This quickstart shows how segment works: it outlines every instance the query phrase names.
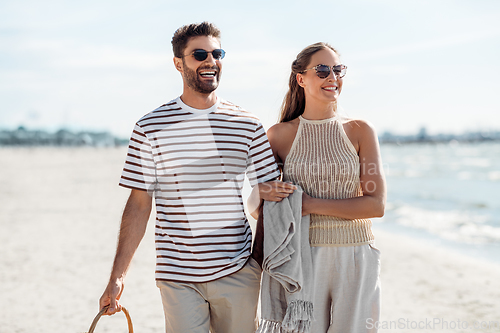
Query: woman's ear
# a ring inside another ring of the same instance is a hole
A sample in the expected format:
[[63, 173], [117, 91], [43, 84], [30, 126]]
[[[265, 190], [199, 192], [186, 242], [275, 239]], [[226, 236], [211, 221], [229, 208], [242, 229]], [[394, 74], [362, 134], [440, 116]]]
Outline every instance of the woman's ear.
[[296, 78], [298, 85], [302, 87], [303, 89], [305, 85], [304, 82], [304, 78], [302, 74], [303, 73], [297, 73], [296, 76]]

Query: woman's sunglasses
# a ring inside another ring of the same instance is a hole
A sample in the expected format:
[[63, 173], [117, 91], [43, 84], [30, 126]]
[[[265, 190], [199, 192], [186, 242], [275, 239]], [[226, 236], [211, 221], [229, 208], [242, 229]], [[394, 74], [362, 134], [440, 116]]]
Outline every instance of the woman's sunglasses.
[[223, 59], [225, 55], [225, 51], [222, 49], [216, 49], [210, 52], [207, 51], [202, 49], [196, 49], [191, 53], [197, 61], [203, 61], [207, 59], [209, 53], [211, 53], [213, 57], [215, 60], [219, 60]]
[[341, 64], [341, 65], [330, 66], [322, 64], [313, 67], [305, 70], [303, 72], [314, 69], [316, 70], [316, 74], [319, 78], [324, 79], [328, 77], [332, 70], [337, 79], [338, 78], [342, 78], [345, 76], [346, 72], [347, 66]]

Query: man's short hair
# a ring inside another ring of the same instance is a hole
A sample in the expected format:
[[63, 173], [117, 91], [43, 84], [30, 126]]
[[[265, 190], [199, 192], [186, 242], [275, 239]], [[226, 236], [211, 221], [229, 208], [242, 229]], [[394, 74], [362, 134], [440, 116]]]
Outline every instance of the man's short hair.
[[184, 54], [184, 51], [190, 38], [200, 36], [211, 36], [220, 39], [220, 30], [213, 24], [205, 21], [201, 23], [195, 23], [183, 26], [176, 30], [174, 34], [171, 42], [173, 47], [173, 52], [175, 57], [182, 58]]

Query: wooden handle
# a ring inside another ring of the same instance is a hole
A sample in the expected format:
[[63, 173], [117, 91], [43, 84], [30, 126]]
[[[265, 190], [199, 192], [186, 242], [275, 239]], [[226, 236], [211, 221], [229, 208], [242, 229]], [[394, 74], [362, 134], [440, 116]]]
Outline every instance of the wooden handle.
[[[104, 313], [108, 310], [109, 306], [106, 306], [100, 311], [94, 319], [89, 329], [88, 333], [93, 333], [96, 326], [99, 320]], [[128, 324], [129, 333], [133, 333], [133, 328], [132, 321], [130, 315], [128, 311], [125, 307], [122, 306], [122, 310], [127, 318]]]

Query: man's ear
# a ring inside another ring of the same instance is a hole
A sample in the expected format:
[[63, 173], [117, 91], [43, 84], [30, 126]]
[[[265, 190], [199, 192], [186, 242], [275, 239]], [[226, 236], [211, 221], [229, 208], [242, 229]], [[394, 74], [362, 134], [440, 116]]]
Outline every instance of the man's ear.
[[174, 65], [177, 70], [182, 73], [183, 71], [183, 66], [182, 59], [177, 57], [174, 57], [173, 59]]

